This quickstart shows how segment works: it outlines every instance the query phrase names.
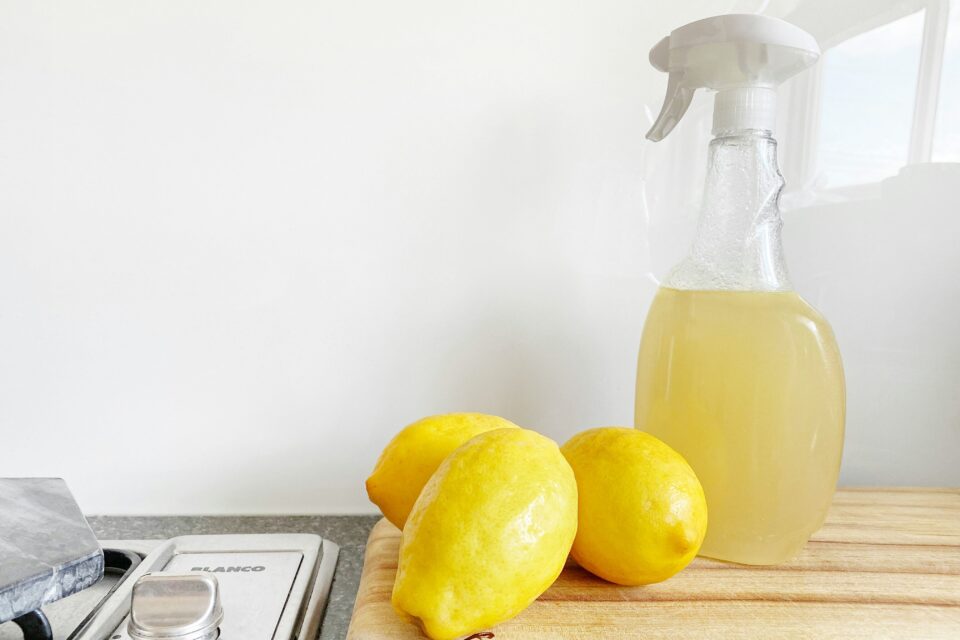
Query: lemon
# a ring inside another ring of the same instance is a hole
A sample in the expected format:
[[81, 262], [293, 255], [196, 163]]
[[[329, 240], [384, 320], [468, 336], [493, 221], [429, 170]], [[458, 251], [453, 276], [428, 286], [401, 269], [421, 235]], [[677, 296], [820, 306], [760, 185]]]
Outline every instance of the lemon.
[[496, 429], [519, 427], [511, 422], [496, 416], [477, 413], [455, 413], [428, 417], [407, 426], [394, 437], [383, 451], [366, 483], [366, 490], [371, 501], [379, 507], [386, 518], [401, 530], [413, 505], [427, 481], [447, 455], [471, 438], [481, 433]]
[[561, 449], [575, 473], [579, 492], [579, 527], [572, 551], [573, 558], [585, 569], [606, 580], [623, 585], [641, 585], [662, 581], [684, 568], [696, 556], [705, 536], [707, 524], [707, 509], [703, 490], [694, 472], [680, 455], [656, 437], [632, 428], [604, 427], [585, 431], [574, 436]]
[[517, 615], [553, 583], [562, 570], [577, 530], [577, 488], [573, 472], [553, 441], [526, 429], [502, 429], [477, 435], [448, 456], [423, 489], [402, 532], [397, 576], [392, 596], [393, 605], [399, 612], [414, 619], [433, 640], [447, 640], [476, 633]]

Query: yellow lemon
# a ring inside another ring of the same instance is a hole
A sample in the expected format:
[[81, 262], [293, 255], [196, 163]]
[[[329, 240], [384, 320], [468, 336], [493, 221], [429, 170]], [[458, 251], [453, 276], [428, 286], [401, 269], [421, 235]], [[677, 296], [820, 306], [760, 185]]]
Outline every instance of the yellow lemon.
[[386, 518], [401, 530], [413, 505], [425, 484], [443, 460], [456, 448], [478, 434], [496, 429], [511, 428], [518, 429], [517, 425], [500, 417], [477, 413], [457, 413], [427, 417], [407, 426], [394, 437], [383, 451], [366, 483], [366, 490], [371, 501], [379, 507]]
[[680, 455], [656, 437], [632, 428], [607, 427], [588, 430], [576, 435], [561, 448], [575, 473], [579, 492], [579, 527], [571, 555], [585, 569], [606, 580], [623, 585], [641, 585], [662, 581], [684, 568], [696, 556], [705, 536], [707, 524], [707, 509], [703, 490], [694, 472]]
[[555, 581], [563, 567], [577, 530], [577, 488], [573, 472], [553, 441], [526, 429], [503, 429], [480, 434], [453, 452], [430, 479], [415, 504], [402, 534], [398, 569], [392, 597], [393, 606], [404, 615], [411, 616], [432, 640], [448, 640], [482, 631], [521, 612]]

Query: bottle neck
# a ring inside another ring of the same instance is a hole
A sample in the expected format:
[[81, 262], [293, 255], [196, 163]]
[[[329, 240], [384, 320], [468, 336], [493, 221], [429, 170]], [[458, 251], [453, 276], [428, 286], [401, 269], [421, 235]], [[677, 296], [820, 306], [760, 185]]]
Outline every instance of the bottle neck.
[[779, 197], [784, 184], [777, 162], [777, 144], [768, 130], [721, 130], [710, 144], [705, 188], [698, 231], [689, 256], [673, 270], [665, 283], [669, 287], [683, 289], [781, 291], [792, 290], [784, 259], [780, 232], [782, 224], [778, 206]]

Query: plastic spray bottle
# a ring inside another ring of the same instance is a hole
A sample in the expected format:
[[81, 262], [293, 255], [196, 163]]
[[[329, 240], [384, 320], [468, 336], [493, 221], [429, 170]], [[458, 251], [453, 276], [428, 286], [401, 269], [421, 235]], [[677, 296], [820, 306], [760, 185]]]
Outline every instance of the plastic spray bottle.
[[708, 530], [701, 555], [746, 564], [778, 564], [796, 555], [823, 521], [835, 489], [842, 452], [845, 412], [845, 385], [840, 356], [831, 328], [820, 314], [793, 291], [783, 257], [778, 199], [784, 183], [778, 167], [774, 130], [777, 85], [817, 61], [820, 49], [812, 36], [787, 22], [757, 15], [725, 15], [698, 21], [673, 31], [650, 51], [651, 64], [669, 75], [666, 101], [647, 138], [657, 142], [667, 135], [685, 113], [697, 88], [716, 89], [712, 139], [699, 227], [689, 255], [667, 275], [648, 312], [639, 355], [635, 414], [636, 426], [663, 439], [687, 459], [704, 486], [709, 512]]

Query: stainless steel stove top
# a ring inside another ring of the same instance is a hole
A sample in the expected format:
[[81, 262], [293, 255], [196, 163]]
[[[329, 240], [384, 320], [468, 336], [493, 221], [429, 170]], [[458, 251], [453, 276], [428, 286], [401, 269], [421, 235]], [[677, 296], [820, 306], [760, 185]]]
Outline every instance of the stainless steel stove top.
[[[164, 607], [175, 608], [180, 589], [189, 588], [190, 581], [179, 581], [172, 576], [212, 576], [223, 616], [219, 626], [219, 636], [231, 640], [285, 640], [296, 638], [311, 640], [316, 637], [328, 596], [339, 550], [336, 545], [315, 535], [303, 534], [256, 534], [252, 535], [209, 535], [187, 536], [157, 541], [131, 540], [101, 540], [102, 548], [134, 553], [142, 561], [123, 578], [108, 573], [101, 582], [68, 598], [46, 605], [43, 610], [49, 619], [55, 640], [126, 640], [144, 636], [142, 627], [136, 627], [131, 635], [130, 617], [133, 588], [138, 579], [149, 574], [169, 583], [159, 591], [160, 597], [149, 598], [150, 591], [144, 590], [134, 606], [163, 612]], [[23, 636], [15, 624], [0, 624], [0, 640], [22, 640]]]

